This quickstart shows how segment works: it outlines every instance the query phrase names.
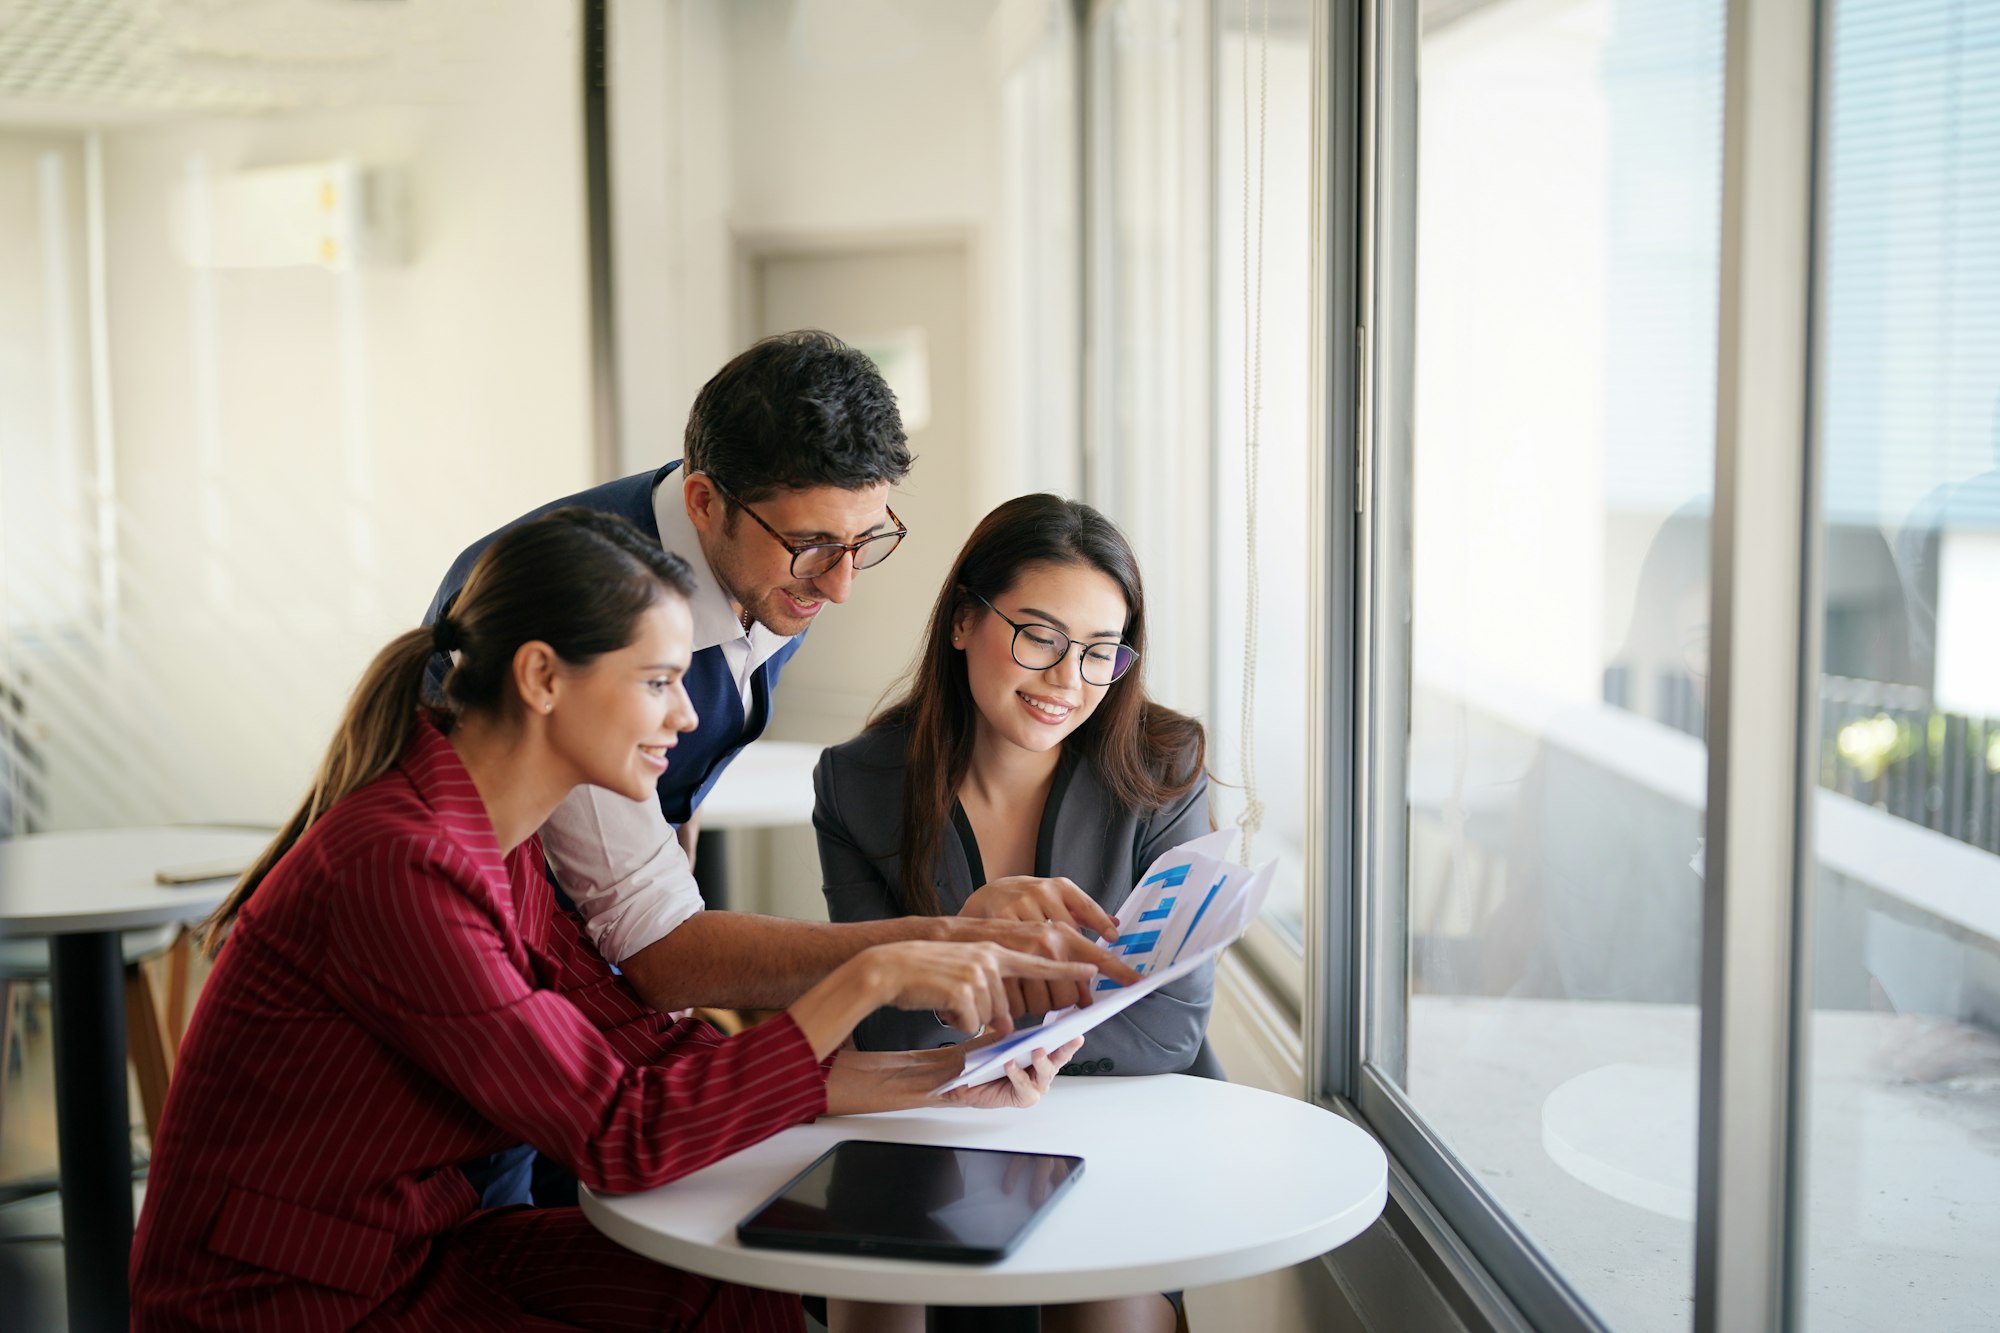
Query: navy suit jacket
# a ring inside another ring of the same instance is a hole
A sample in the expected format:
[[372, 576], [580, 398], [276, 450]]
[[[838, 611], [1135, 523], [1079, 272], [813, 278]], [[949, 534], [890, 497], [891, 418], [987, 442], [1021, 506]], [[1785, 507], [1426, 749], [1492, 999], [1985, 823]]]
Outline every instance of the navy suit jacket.
[[[771, 693], [785, 664], [799, 648], [803, 634], [789, 641], [756, 669], [752, 679], [752, 700], [748, 715], [720, 646], [711, 646], [694, 654], [684, 682], [700, 720], [696, 729], [680, 737], [672, 765], [658, 782], [659, 801], [669, 823], [684, 825], [738, 752], [761, 735], [769, 722]], [[653, 504], [653, 490], [682, 464], [676, 459], [655, 471], [632, 475], [546, 504], [472, 543], [456, 558], [427, 609], [423, 623], [429, 625], [454, 602], [481, 553], [504, 531], [561, 507], [575, 505], [623, 517], [656, 544], [661, 538]], [[442, 662], [433, 667], [432, 686], [442, 684]], [[695, 563], [703, 558], [699, 550], [675, 553]]]

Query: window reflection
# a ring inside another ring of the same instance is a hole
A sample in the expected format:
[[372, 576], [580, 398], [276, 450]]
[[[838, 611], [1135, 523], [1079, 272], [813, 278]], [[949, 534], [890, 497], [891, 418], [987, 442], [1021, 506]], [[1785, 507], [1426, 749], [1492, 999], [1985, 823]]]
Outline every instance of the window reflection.
[[1971, 1327], [1990, 1322], [2000, 1296], [1992, 1258], [2000, 1244], [2000, 872], [1999, 737], [2000, 475], [2000, 10], [1958, 0], [1840, 0], [1832, 7], [1821, 343], [1825, 673], [1819, 692], [1822, 795], [1815, 812], [1814, 983], [1807, 1070], [1807, 1319], [1814, 1328]]
[[1474, 8], [1435, 6], [1420, 45], [1416, 394], [1412, 468], [1411, 679], [1407, 901], [1410, 975], [1403, 1080], [1419, 1114], [1607, 1324], [1623, 1329], [1679, 1328], [1690, 1322], [1704, 816], [1723, 36], [1721, 0], [1502, 1]]

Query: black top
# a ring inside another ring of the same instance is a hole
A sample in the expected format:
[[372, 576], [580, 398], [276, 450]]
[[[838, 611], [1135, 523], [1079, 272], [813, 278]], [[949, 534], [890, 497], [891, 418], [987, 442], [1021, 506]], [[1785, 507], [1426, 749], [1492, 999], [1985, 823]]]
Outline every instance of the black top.
[[[1072, 754], [1066, 751], [1059, 760], [1050, 791], [1047, 796], [1039, 824], [1033, 874], [1045, 878], [1057, 874], [1051, 868], [1056, 817], [1061, 808], [1076, 762]], [[961, 803], [954, 798], [951, 811], [951, 820], [970, 870], [970, 883], [983, 886], [988, 881], [974, 831]]]
[[[889, 919], [903, 915], [899, 897], [902, 798], [906, 768], [907, 730], [875, 729], [825, 751], [815, 772], [815, 818], [829, 917], [836, 922]], [[1117, 804], [1092, 765], [1066, 753], [1043, 810], [1037, 842], [1036, 873], [1066, 876], [1113, 915], [1160, 852], [1211, 831], [1205, 774], [1185, 795], [1159, 811], [1136, 811]], [[1091, 1032], [1068, 1071], [1101, 1074], [1150, 1074], [1188, 1071], [1200, 1052], [1213, 990], [1212, 962], [1150, 996]], [[986, 879], [969, 823], [955, 802], [951, 820], [956, 836], [939, 839], [932, 871], [941, 911], [954, 914]], [[864, 1021], [854, 1035], [860, 1049], [897, 1050], [935, 1047], [965, 1040], [968, 1035], [940, 1024], [931, 1014], [884, 1009]]]

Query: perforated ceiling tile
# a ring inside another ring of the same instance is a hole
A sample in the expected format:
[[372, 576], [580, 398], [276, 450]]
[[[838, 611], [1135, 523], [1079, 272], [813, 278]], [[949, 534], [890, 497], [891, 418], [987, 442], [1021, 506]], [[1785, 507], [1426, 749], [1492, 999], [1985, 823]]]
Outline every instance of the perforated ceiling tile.
[[29, 114], [38, 120], [65, 113], [84, 120], [95, 114], [255, 113], [372, 102], [436, 100], [438, 67], [458, 64], [464, 41], [474, 35], [474, 7], [465, 0], [0, 0], [0, 122]]

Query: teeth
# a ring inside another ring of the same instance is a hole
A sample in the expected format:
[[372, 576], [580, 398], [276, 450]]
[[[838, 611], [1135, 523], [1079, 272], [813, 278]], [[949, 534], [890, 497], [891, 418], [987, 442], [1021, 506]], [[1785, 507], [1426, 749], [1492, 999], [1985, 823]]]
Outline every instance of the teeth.
[[1021, 693], [1018, 697], [1022, 698], [1029, 706], [1052, 717], [1066, 717], [1071, 708], [1048, 704]]

